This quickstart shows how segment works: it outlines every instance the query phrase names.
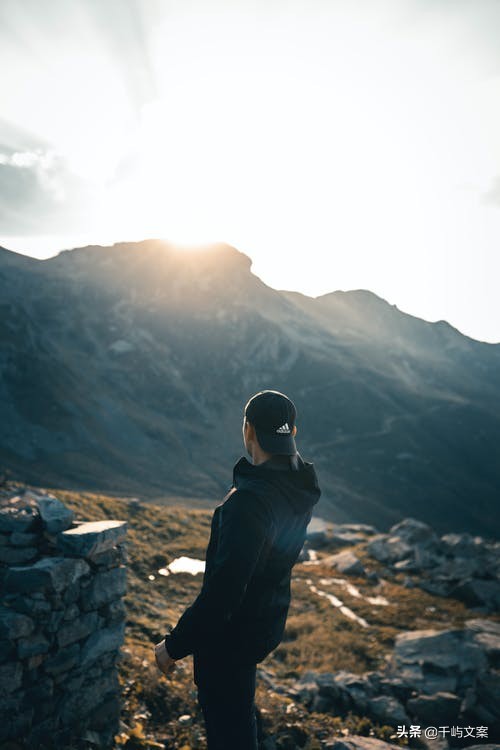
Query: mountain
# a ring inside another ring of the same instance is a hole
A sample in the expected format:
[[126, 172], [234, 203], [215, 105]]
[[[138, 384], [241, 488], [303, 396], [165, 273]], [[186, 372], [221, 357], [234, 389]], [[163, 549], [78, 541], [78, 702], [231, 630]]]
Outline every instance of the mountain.
[[302, 455], [316, 465], [323, 493], [316, 512], [328, 521], [372, 523], [383, 530], [407, 515], [432, 524], [438, 530], [500, 535], [499, 493], [500, 481], [500, 344], [481, 343], [464, 335], [444, 321], [430, 323], [402, 312], [368, 290], [338, 291], [316, 298], [270, 288], [251, 272], [251, 259], [224, 243], [185, 251], [156, 238], [143, 241], [77, 248], [41, 262], [0, 247], [0, 466], [19, 479], [48, 486], [95, 490], [159, 499], [173, 497], [187, 502], [218, 501], [230, 483], [232, 465], [242, 453], [241, 426], [244, 402], [260, 388], [284, 390], [298, 405], [298, 445]]

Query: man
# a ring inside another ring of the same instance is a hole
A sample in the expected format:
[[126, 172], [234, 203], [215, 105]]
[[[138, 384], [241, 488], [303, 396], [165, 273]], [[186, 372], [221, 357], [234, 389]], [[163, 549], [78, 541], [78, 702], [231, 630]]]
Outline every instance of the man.
[[193, 653], [194, 679], [206, 726], [208, 750], [257, 750], [257, 731], [255, 699], [256, 665], [278, 646], [283, 636], [290, 602], [291, 570], [298, 557], [304, 542], [313, 507], [319, 500], [320, 490], [313, 464], [303, 461], [296, 448], [296, 409], [292, 401], [279, 391], [267, 390], [258, 393], [249, 400], [244, 409], [243, 441], [252, 463], [242, 456], [233, 468], [233, 486], [213, 514], [202, 588], [194, 603], [186, 609], [175, 626], [155, 648], [155, 659], [161, 671], [168, 675], [178, 659]]

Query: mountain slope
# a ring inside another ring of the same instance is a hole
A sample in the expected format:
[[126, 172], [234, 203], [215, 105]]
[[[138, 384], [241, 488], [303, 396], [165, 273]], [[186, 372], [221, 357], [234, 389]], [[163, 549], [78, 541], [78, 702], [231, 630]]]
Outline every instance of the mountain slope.
[[272, 289], [251, 273], [251, 259], [226, 244], [183, 251], [154, 238], [142, 242], [78, 248], [41, 262], [0, 249], [0, 463], [26, 481], [156, 497], [172, 495], [217, 501], [231, 480], [231, 466], [241, 454], [241, 421], [244, 402], [257, 390], [274, 387], [289, 394], [298, 405], [298, 445], [305, 458], [315, 461], [323, 490], [317, 513], [330, 520], [374, 523], [382, 530], [407, 514], [431, 523], [440, 531], [448, 530], [451, 516], [454, 529], [500, 535], [500, 518], [497, 510], [500, 481], [500, 346], [471, 340], [443, 321], [432, 324], [403, 313], [369, 291], [337, 292], [314, 299]]

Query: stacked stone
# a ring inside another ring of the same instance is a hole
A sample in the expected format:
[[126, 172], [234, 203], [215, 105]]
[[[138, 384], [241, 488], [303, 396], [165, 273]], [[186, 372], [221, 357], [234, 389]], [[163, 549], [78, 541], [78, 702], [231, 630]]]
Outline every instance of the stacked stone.
[[[401, 725], [417, 724], [422, 727], [460, 726], [486, 728], [486, 738], [500, 748], [500, 624], [494, 620], [482, 618], [472, 618], [465, 621], [463, 628], [452, 628], [439, 631], [430, 629], [403, 632], [396, 636], [394, 648], [382, 669], [356, 674], [343, 670], [324, 673], [308, 671], [290, 688], [281, 688], [268, 673], [262, 676], [274, 691], [286, 692], [311, 710], [345, 716], [349, 711], [395, 728]], [[469, 744], [458, 741], [457, 747], [477, 744], [472, 738]], [[451, 741], [455, 739], [449, 733], [446, 738]]]
[[126, 522], [112, 520], [84, 523], [75, 521], [73, 512], [57, 499], [45, 493], [26, 492], [1, 502], [0, 517], [0, 742], [15, 740], [31, 750], [67, 748], [81, 740], [91, 741], [100, 748], [113, 747], [113, 736], [119, 731], [120, 695], [116, 663], [124, 637], [125, 609], [122, 598], [126, 591]]

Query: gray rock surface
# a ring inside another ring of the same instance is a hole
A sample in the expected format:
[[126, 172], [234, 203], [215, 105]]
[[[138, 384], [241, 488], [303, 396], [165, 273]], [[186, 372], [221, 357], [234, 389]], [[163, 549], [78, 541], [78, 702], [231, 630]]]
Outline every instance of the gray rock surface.
[[[122, 598], [126, 588], [125, 548], [126, 524], [120, 521], [109, 521], [92, 524], [74, 521], [72, 512], [54, 497], [34, 491], [2, 500], [0, 527], [0, 714], [0, 747], [61, 748], [74, 747], [73, 739], [92, 736], [93, 746], [109, 747], [119, 728], [121, 700], [116, 667], [116, 661], [124, 636], [126, 611]], [[60, 548], [57, 540], [68, 532], [73, 541]], [[67, 529], [73, 522], [75, 534]]]
[[325, 564], [331, 565], [337, 569], [338, 571], [347, 575], [365, 575], [365, 570], [363, 565], [359, 558], [352, 552], [348, 550], [345, 550], [338, 553], [323, 558], [322, 562]]
[[4, 584], [7, 591], [25, 592], [40, 591], [51, 591], [60, 592], [90, 572], [89, 566], [84, 560], [59, 557], [47, 557], [31, 565], [20, 567], [16, 566], [9, 568], [5, 577]]
[[127, 531], [127, 523], [122, 521], [105, 520], [85, 523], [61, 533], [57, 540], [57, 548], [66, 555], [75, 555], [79, 557], [91, 557], [107, 550], [124, 541]]
[[37, 495], [35, 498], [44, 527], [49, 534], [56, 534], [70, 527], [74, 518], [74, 514], [72, 510], [65, 506], [61, 501], [54, 497], [49, 495]]

